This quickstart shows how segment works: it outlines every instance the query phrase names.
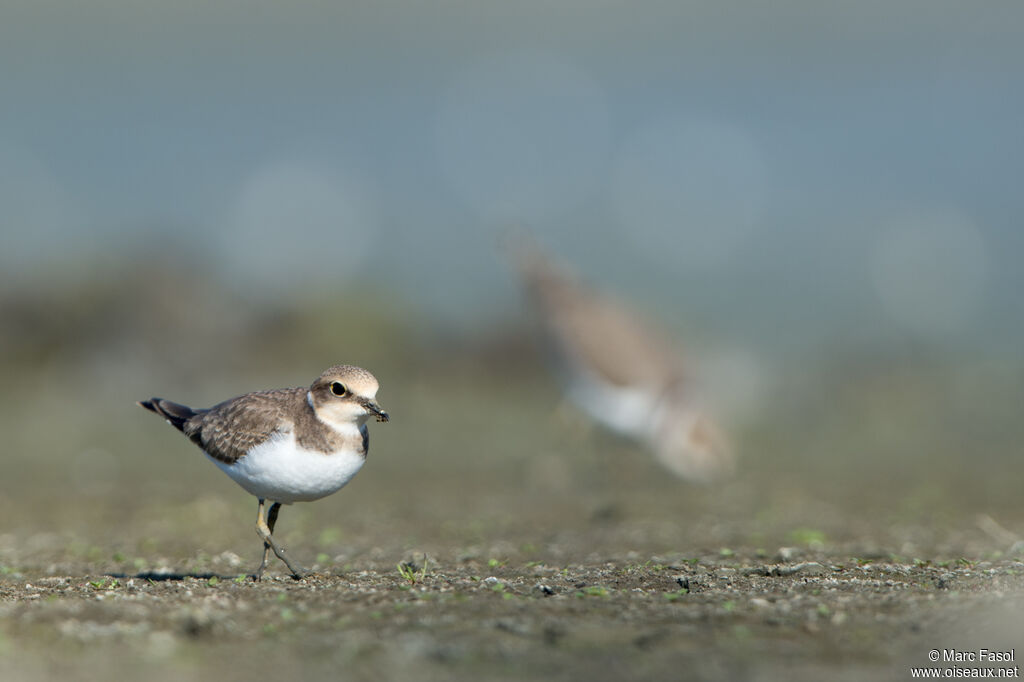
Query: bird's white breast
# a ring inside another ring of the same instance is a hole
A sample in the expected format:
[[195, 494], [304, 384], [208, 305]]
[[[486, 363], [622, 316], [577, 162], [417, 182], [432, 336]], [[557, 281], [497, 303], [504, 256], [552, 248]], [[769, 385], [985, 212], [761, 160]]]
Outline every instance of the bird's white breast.
[[625, 387], [617, 386], [601, 379], [583, 367], [575, 367], [569, 378], [568, 385], [568, 395], [574, 403], [591, 417], [611, 429], [624, 435], [635, 437], [648, 437], [651, 427], [652, 416], [658, 404], [658, 396], [655, 391], [642, 387]]
[[366, 458], [358, 451], [345, 449], [330, 453], [308, 450], [298, 445], [294, 433], [279, 433], [251, 450], [243, 457], [231, 464], [210, 458], [217, 466], [250, 493], [260, 498], [288, 504], [299, 501], [312, 501], [334, 493], [351, 480], [364, 464]]

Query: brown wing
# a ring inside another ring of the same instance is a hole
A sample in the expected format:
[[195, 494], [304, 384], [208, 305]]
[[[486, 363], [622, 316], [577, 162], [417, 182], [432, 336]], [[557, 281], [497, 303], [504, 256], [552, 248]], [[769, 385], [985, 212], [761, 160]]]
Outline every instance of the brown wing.
[[642, 318], [612, 297], [599, 294], [580, 284], [568, 269], [556, 263], [537, 250], [533, 250], [520, 260], [520, 270], [527, 287], [539, 309], [557, 352], [567, 358], [578, 355], [581, 361], [598, 372], [612, 383], [622, 386], [634, 385], [659, 386], [678, 380], [683, 374], [680, 353], [651, 322]]
[[291, 430], [294, 425], [290, 417], [305, 399], [306, 388], [295, 388], [254, 392], [221, 403], [185, 422], [183, 432], [213, 458], [231, 464], [241, 458], [252, 448], [264, 442], [275, 433]]

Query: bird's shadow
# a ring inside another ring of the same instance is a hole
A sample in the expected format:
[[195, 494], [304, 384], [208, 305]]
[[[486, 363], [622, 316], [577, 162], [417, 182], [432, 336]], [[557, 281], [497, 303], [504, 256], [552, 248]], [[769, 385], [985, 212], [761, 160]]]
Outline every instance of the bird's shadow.
[[188, 579], [203, 580], [207, 581], [213, 578], [225, 581], [233, 581], [238, 579], [239, 575], [245, 575], [246, 580], [251, 580], [255, 577], [251, 574], [222, 574], [210, 572], [195, 572], [185, 573], [144, 571], [132, 574], [111, 572], [104, 575], [117, 579], [137, 579], [155, 582], [180, 582]]

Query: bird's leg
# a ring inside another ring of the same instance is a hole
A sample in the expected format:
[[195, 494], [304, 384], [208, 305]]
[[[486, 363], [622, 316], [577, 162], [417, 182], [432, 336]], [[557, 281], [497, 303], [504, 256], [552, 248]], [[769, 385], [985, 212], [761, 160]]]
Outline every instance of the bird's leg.
[[[273, 534], [281, 504], [276, 502], [270, 506], [267, 515], [267, 526], [271, 534]], [[270, 543], [264, 542], [264, 552], [261, 565], [261, 569], [266, 566], [266, 565], [271, 548]]]
[[[253, 576], [255, 581], [260, 582], [266, 568], [270, 549], [270, 544], [264, 540], [264, 551], [261, 563], [258, 569]], [[264, 518], [263, 510], [265, 499], [258, 499], [258, 509], [257, 532], [262, 538], [262, 533], [260, 528]], [[273, 520], [266, 523], [271, 534], [276, 520], [276, 509], [272, 504], [272, 509], [275, 513], [273, 515]]]
[[267, 524], [271, 533], [273, 533], [276, 523], [281, 503], [275, 502], [269, 509], [267, 517]]
[[[270, 549], [270, 544], [264, 540], [264, 551], [261, 563], [258, 568], [253, 577], [256, 582], [260, 582], [266, 567]], [[258, 517], [256, 529], [258, 534], [262, 537], [261, 526], [265, 525], [263, 510], [265, 499], [258, 499]], [[268, 526], [268, 530], [272, 531]]]
[[274, 554], [285, 563], [295, 579], [301, 579], [305, 574], [305, 570], [293, 563], [285, 553], [285, 550], [277, 545], [272, 537], [272, 533], [275, 525], [281, 504], [276, 502], [271, 506], [265, 520], [263, 515], [264, 499], [259, 499], [257, 526], [256, 529], [258, 534], [264, 542], [264, 555], [260, 566], [254, 577], [257, 581], [261, 580], [269, 555], [269, 551], [273, 550]]

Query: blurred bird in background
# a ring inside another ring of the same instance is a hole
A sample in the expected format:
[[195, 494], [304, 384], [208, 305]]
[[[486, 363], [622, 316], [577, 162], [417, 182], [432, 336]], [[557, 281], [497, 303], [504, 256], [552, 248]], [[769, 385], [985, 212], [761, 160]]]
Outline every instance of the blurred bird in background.
[[710, 483], [734, 473], [736, 459], [725, 435], [700, 404], [692, 376], [685, 370], [681, 352], [667, 337], [622, 302], [584, 285], [570, 268], [546, 254], [532, 238], [517, 234], [505, 242], [531, 303], [540, 320], [551, 365], [563, 385], [568, 399], [595, 422], [610, 430], [644, 445], [653, 453], [658, 462], [679, 477], [693, 482]]

